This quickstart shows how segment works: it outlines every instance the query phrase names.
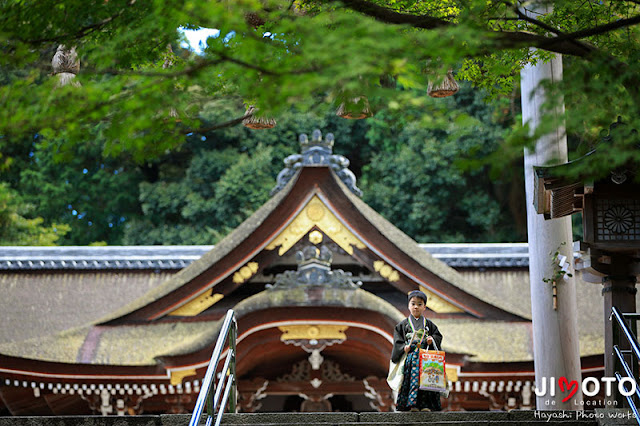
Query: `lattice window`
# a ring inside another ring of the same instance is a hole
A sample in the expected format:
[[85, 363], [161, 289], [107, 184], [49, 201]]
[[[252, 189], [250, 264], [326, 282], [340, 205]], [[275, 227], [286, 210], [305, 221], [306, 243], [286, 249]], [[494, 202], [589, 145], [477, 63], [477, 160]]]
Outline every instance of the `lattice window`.
[[596, 240], [605, 242], [613, 242], [640, 241], [640, 200], [628, 199], [597, 199], [595, 224], [596, 232]]

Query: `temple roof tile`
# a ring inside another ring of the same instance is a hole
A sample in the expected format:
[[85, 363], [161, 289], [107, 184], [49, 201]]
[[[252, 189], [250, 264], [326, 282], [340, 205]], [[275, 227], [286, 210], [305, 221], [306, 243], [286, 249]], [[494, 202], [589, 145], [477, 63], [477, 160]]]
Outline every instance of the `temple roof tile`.
[[[191, 264], [213, 249], [216, 245], [186, 245], [182, 246], [57, 246], [45, 247], [23, 246], [4, 246], [0, 254], [0, 270], [162, 270], [179, 270]], [[429, 243], [418, 245], [422, 249], [449, 266], [456, 268], [527, 268], [529, 263], [527, 243]]]

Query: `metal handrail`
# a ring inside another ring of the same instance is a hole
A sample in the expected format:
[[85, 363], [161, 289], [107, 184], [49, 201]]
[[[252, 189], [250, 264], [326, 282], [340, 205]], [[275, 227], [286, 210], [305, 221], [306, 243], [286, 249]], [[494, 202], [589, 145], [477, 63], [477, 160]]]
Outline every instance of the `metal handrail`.
[[[614, 317], [631, 347], [631, 351], [627, 351], [636, 357], [640, 361], [640, 346], [638, 343], [637, 339], [631, 331], [624, 319], [625, 316], [636, 317], [636, 315], [621, 314], [619, 310], [614, 306], [612, 308], [612, 312], [610, 318]], [[624, 356], [618, 345], [614, 345], [613, 349], [627, 377], [631, 378], [632, 380], [637, 381], [632, 370], [624, 358]], [[640, 417], [638, 408], [633, 400], [632, 395], [625, 396], [631, 408], [639, 425], [640, 425]], [[622, 379], [622, 375], [617, 370], [614, 373], [619, 383]], [[636, 396], [640, 399], [640, 392], [636, 383]]]
[[[229, 310], [226, 315], [222, 326], [199, 393], [190, 422], [188, 426], [198, 426], [205, 407], [207, 408], [206, 426], [210, 426], [215, 419], [215, 426], [219, 426], [226, 406], [229, 400], [229, 412], [235, 412], [237, 399], [236, 360], [237, 321], [233, 310]], [[217, 367], [227, 340], [229, 341], [229, 347], [223, 369], [219, 378], [216, 383], [213, 382]], [[223, 400], [218, 405], [221, 394]]]
[[[631, 369], [626, 362], [622, 353], [617, 345], [614, 345], [614, 351], [620, 361], [622, 366], [626, 373], [627, 377], [632, 378], [634, 377]], [[635, 386], [635, 393], [640, 399], [640, 390], [638, 386]], [[617, 377], [619, 382], [622, 378], [621, 374], [615, 371]], [[632, 396], [630, 395], [626, 397], [628, 399]], [[636, 409], [634, 411], [637, 415]], [[631, 407], [634, 408], [636, 407]]]
[[615, 317], [625, 336], [631, 346], [631, 348], [636, 356], [640, 359], [640, 346], [636, 338], [630, 330], [625, 321], [624, 320], [624, 316], [627, 314], [621, 314], [619, 310], [614, 306], [612, 308], [612, 312], [611, 316]]
[[[640, 415], [638, 409], [635, 405], [631, 396], [630, 394], [629, 396], [625, 396], [635, 416], [635, 418], [638, 422], [640, 425], [640, 419], [639, 421]], [[623, 379], [620, 373], [616, 372], [615, 373], [616, 378], [619, 382]], [[626, 392], [626, 387], [625, 390]]]

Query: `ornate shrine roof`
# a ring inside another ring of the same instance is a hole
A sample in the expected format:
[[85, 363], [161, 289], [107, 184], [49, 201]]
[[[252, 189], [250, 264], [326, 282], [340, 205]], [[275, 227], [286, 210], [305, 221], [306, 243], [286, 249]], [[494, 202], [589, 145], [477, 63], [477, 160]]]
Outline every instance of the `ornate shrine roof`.
[[[467, 367], [486, 374], [509, 375], [499, 364], [505, 362], [524, 375], [532, 375], [532, 350], [528, 281], [520, 277], [507, 282], [469, 280], [469, 276], [486, 268], [511, 273], [527, 265], [527, 244], [418, 244], [359, 199], [356, 183], [343, 158], [334, 158], [326, 144], [319, 151], [306, 147], [308, 156], [291, 158], [279, 179], [279, 187], [270, 200], [215, 246], [91, 247], [10, 247], [0, 251], [0, 289], [6, 294], [0, 304], [13, 327], [27, 329], [21, 334], [0, 332], [0, 374], [9, 384], [63, 381], [81, 384], [118, 380], [140, 383], [153, 382], [168, 386], [182, 383], [195, 389], [207, 365], [222, 317], [228, 308], [236, 309], [239, 319], [239, 376], [250, 381], [258, 372], [271, 381], [305, 356], [301, 349], [313, 339], [287, 337], [299, 331], [326, 333], [331, 344], [323, 353], [341, 362], [343, 370], [361, 377], [386, 375], [394, 325], [405, 315], [407, 291], [419, 288], [429, 295], [427, 316], [434, 319], [445, 336], [443, 347], [451, 357], [450, 365], [458, 367], [463, 378]], [[594, 344], [583, 346], [583, 355], [597, 354], [599, 341], [590, 327], [580, 335]], [[266, 360], [260, 372], [253, 367], [256, 357]], [[314, 267], [309, 249], [319, 246]], [[585, 309], [590, 325], [597, 310]], [[322, 136], [314, 132], [313, 140], [319, 142]]]

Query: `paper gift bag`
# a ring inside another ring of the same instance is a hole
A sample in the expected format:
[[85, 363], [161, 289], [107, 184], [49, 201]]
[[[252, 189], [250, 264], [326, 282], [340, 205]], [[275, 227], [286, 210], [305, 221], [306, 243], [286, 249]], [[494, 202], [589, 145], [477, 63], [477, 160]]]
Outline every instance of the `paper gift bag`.
[[419, 356], [420, 380], [420, 389], [434, 391], [443, 393], [447, 393], [447, 382], [445, 372], [446, 367], [445, 362], [445, 352], [443, 351], [427, 350], [421, 349]]

